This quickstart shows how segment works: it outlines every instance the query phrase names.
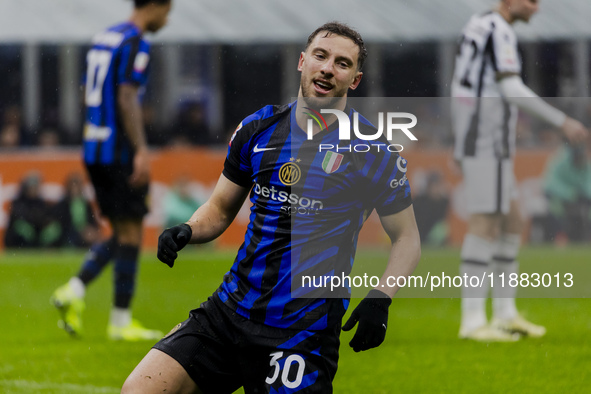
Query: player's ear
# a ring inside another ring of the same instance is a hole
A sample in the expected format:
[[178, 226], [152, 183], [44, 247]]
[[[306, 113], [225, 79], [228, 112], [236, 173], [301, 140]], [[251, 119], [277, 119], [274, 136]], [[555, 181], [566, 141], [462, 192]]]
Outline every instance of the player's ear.
[[303, 64], [305, 55], [303, 51], [302, 53], [301, 51], [298, 63], [298, 71], [302, 71]]
[[363, 73], [361, 72], [357, 72], [356, 76], [354, 77], [353, 82], [349, 85], [349, 89], [354, 90], [356, 89], [360, 82], [362, 78]]

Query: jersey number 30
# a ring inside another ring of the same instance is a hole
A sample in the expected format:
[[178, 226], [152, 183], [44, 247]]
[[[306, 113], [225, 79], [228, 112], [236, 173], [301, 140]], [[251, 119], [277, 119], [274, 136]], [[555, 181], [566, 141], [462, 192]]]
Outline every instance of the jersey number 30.
[[[301, 355], [293, 354], [286, 358], [281, 376], [281, 381], [285, 387], [290, 389], [297, 388], [302, 382], [305, 366], [305, 361]], [[265, 382], [270, 385], [274, 383], [279, 376], [281, 367], [277, 361], [283, 356], [283, 352], [275, 352], [270, 354], [271, 359], [270, 362], [270, 366], [273, 367], [273, 371], [272, 375], [266, 378]], [[294, 363], [297, 364], [297, 371], [295, 379], [292, 381], [289, 380], [289, 372]]]
[[99, 107], [102, 103], [102, 89], [109, 67], [111, 61], [112, 53], [106, 50], [96, 50], [92, 49], [87, 56], [87, 74], [85, 100], [88, 107]]

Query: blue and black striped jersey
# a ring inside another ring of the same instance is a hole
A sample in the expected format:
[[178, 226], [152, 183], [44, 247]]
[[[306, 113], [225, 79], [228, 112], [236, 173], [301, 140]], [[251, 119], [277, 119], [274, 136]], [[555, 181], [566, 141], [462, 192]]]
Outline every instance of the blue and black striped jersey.
[[133, 84], [143, 88], [146, 82], [149, 62], [149, 44], [142, 37], [141, 31], [133, 23], [125, 22], [109, 28], [94, 37], [86, 59], [85, 93], [86, 119], [83, 136], [83, 150], [84, 162], [90, 165], [94, 164], [109, 165], [115, 164], [130, 165], [133, 155], [133, 150], [123, 128], [121, 115], [117, 102], [117, 91], [119, 86], [123, 84]]
[[[250, 196], [251, 203], [250, 218], [245, 237], [233, 265], [216, 293], [220, 300], [243, 316], [271, 326], [287, 328], [319, 330], [342, 319], [348, 305], [350, 289], [346, 288], [339, 294], [327, 294], [325, 289], [301, 286], [298, 279], [303, 275], [330, 276], [350, 273], [354, 259], [359, 232], [365, 220], [374, 209], [383, 216], [399, 212], [411, 205], [410, 188], [406, 178], [406, 162], [399, 154], [387, 151], [387, 140], [371, 141], [376, 145], [381, 145], [382, 149], [363, 152], [318, 148], [339, 144], [339, 133], [336, 124], [322, 131], [309, 140], [305, 131], [298, 126], [295, 120], [296, 102], [282, 106], [267, 106], [242, 121], [230, 142], [223, 173], [232, 182], [251, 189]], [[375, 134], [377, 130], [359, 115], [364, 134]], [[347, 113], [352, 119], [354, 110], [347, 108]], [[351, 144], [368, 142], [354, 139]]]

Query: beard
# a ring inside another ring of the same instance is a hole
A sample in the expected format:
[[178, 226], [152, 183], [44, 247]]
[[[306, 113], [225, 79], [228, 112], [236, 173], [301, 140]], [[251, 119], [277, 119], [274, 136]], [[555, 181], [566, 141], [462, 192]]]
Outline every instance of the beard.
[[161, 29], [164, 25], [162, 23], [156, 22], [151, 22], [153, 23], [148, 23], [146, 27], [146, 31], [153, 33], [155, 33]]
[[300, 87], [302, 92], [303, 98], [307, 106], [317, 110], [322, 108], [326, 108], [325, 109], [338, 107], [339, 102], [343, 100], [348, 90], [348, 87], [344, 89], [338, 90], [334, 90], [334, 96], [326, 97], [321, 97], [315, 96], [312, 86], [313, 84], [312, 80], [304, 80], [303, 75], [300, 82]]

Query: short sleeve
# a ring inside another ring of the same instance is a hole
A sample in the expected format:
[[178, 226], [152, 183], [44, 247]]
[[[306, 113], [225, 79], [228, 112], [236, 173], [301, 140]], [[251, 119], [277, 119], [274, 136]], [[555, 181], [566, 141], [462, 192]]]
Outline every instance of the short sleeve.
[[491, 35], [490, 49], [493, 55], [495, 71], [501, 73], [515, 73], [519, 74], [521, 71], [521, 62], [518, 51], [517, 44], [517, 39], [514, 32], [508, 28], [502, 26], [498, 26], [492, 30]]
[[120, 59], [117, 70], [118, 80], [119, 83], [127, 83], [140, 86], [145, 84], [147, 79], [148, 69], [150, 61], [149, 49], [149, 45], [146, 41], [142, 40], [140, 36], [134, 36], [123, 43], [120, 50]]
[[259, 131], [263, 130], [268, 121], [275, 113], [275, 108], [272, 106], [267, 106], [245, 118], [238, 126], [232, 136], [229, 144], [223, 172], [224, 176], [233, 182], [244, 187], [251, 188], [253, 181], [253, 167], [251, 161], [251, 142], [253, 138]]
[[244, 126], [244, 123], [248, 121], [248, 117], [240, 123], [233, 134], [229, 143], [227, 154], [224, 166], [223, 174], [231, 181], [243, 187], [250, 187], [252, 184], [252, 167], [250, 162], [249, 147], [251, 133], [256, 121], [251, 122]]
[[374, 205], [377, 212], [380, 216], [387, 216], [401, 211], [408, 207], [412, 204], [410, 185], [407, 176], [407, 161], [401, 155], [391, 156], [388, 160], [388, 164], [382, 176], [379, 177], [374, 187], [376, 197], [374, 201]]

